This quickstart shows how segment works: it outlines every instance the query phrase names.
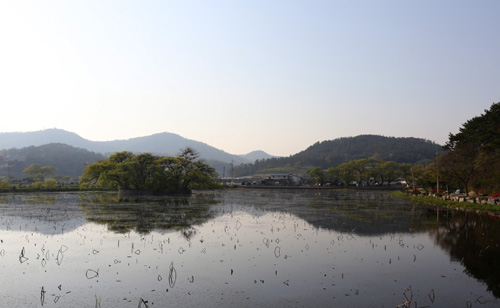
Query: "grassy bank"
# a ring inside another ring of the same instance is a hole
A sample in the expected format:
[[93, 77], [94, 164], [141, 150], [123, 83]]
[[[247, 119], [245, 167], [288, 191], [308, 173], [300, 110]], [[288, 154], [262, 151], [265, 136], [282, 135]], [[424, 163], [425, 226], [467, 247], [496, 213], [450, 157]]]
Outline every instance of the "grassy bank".
[[437, 207], [455, 209], [467, 211], [471, 211], [499, 215], [500, 213], [500, 205], [482, 204], [467, 202], [461, 202], [445, 200], [440, 199], [431, 197], [419, 196], [412, 195], [404, 192], [395, 192], [391, 195], [407, 199], [407, 200], [417, 203]]
[[104, 190], [94, 188], [90, 189], [85, 189], [78, 186], [73, 186], [53, 187], [49, 188], [41, 187], [34, 187], [27, 186], [23, 187], [18, 187], [5, 189], [5, 188], [0, 189], [0, 194], [5, 193], [23, 193], [46, 192], [65, 192], [86, 191], [102, 191]]

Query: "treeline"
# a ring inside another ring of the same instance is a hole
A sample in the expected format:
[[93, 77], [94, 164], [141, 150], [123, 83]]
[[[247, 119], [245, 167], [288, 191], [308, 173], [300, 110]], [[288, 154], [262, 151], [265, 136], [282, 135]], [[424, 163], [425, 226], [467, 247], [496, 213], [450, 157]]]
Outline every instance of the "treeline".
[[[439, 174], [437, 167], [437, 160], [428, 164], [399, 164], [393, 161], [387, 161], [371, 159], [361, 159], [342, 164], [336, 167], [331, 167], [325, 170], [318, 167], [313, 168], [308, 174], [309, 178], [317, 185], [350, 186], [354, 185], [359, 186], [384, 186], [399, 185], [403, 187], [407, 187], [416, 191], [422, 190], [428, 193], [438, 190], [442, 192], [449, 189], [449, 181], [445, 181]], [[452, 186], [453, 191], [458, 188], [462, 189], [462, 186]]]
[[240, 176], [262, 173], [303, 173], [304, 170], [309, 170], [313, 167], [318, 167], [322, 169], [326, 169], [332, 167], [336, 167], [342, 164], [362, 159], [370, 159], [380, 161], [391, 161], [401, 164], [423, 164], [432, 162], [437, 152], [444, 152], [441, 146], [428, 140], [416, 138], [403, 138], [389, 137], [374, 135], [359, 135], [361, 136], [341, 138], [334, 140], [330, 140], [316, 143], [305, 150], [289, 157], [274, 158], [255, 161], [253, 164], [245, 164], [235, 167], [235, 175]]
[[425, 171], [425, 166], [421, 165], [415, 166], [411, 164], [399, 164], [393, 161], [387, 161], [372, 159], [361, 159], [340, 164], [338, 167], [331, 167], [325, 170], [318, 167], [313, 168], [308, 175], [316, 184], [323, 185], [363, 185], [361, 186], [389, 185], [396, 180], [411, 182], [417, 181]]
[[72, 178], [77, 178], [81, 176], [86, 165], [105, 159], [104, 155], [88, 151], [84, 149], [78, 148], [63, 144], [48, 144], [46, 145], [25, 147], [27, 148], [4, 150], [0, 151], [0, 177], [8, 180], [21, 179], [25, 177], [22, 172], [28, 167], [34, 164], [45, 166], [53, 166], [55, 169], [55, 174], [63, 176], [68, 176]]
[[464, 123], [457, 134], [450, 134], [449, 139], [444, 148], [449, 151], [446, 155], [442, 156], [439, 161], [438, 170], [441, 178], [450, 185], [462, 188], [467, 192], [471, 190], [481, 193], [500, 193], [500, 103], [495, 103], [481, 115], [473, 118]]
[[450, 192], [459, 189], [468, 192], [473, 191], [479, 194], [500, 194], [500, 103], [495, 103], [483, 114], [468, 121], [460, 129], [458, 134], [449, 134], [449, 141], [445, 144], [443, 154], [428, 163], [422, 164], [411, 164], [373, 159], [361, 159], [355, 160], [325, 169], [320, 167], [314, 167], [309, 173], [309, 177], [318, 184], [343, 185], [351, 185], [355, 183], [359, 185], [387, 185], [397, 179], [405, 182], [411, 188], [422, 189], [427, 192], [439, 190]]

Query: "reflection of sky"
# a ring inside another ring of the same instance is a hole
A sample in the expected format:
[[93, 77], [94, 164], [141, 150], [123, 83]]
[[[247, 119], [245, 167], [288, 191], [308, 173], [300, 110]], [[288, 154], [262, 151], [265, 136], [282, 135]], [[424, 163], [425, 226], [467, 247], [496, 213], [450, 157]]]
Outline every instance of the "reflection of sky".
[[[420, 306], [431, 305], [428, 294], [433, 288], [437, 297], [433, 305], [437, 307], [465, 306], [467, 298], [475, 299], [481, 296], [493, 300], [492, 295], [485, 291], [485, 287], [463, 273], [464, 269], [459, 263], [450, 262], [449, 258], [425, 233], [407, 234], [398, 233], [375, 236], [362, 236], [317, 228], [297, 216], [280, 212], [267, 212], [225, 203], [221, 215], [191, 229], [192, 235], [188, 240], [178, 231], [155, 231], [143, 236], [134, 232], [119, 234], [109, 232], [106, 226], [92, 223], [77, 224], [72, 231], [46, 234], [25, 230], [26, 225], [35, 221], [9, 217], [10, 230], [2, 231], [0, 248], [3, 252], [0, 257], [3, 277], [0, 287], [0, 297], [5, 307], [40, 307], [41, 287], [46, 291], [44, 307], [94, 307], [100, 302], [101, 307], [137, 307], [141, 298], [152, 307], [177, 306], [266, 307], [341, 306], [357, 307], [382, 306], [394, 307], [403, 302], [403, 289], [411, 285], [414, 299]], [[177, 278], [173, 287], [169, 285], [170, 264], [174, 266]], [[35, 228], [51, 228], [57, 224], [38, 221]], [[63, 246], [67, 247], [58, 266], [58, 252]], [[20, 264], [19, 257], [23, 247], [27, 261]]]

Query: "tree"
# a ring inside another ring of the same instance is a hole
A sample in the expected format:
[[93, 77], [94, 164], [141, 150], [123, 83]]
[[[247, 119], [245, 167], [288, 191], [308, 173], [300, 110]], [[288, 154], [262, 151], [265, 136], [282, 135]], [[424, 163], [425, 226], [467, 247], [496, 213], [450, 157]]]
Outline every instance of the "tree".
[[161, 157], [146, 153], [135, 155], [129, 152], [121, 152], [111, 155], [109, 159], [97, 162], [86, 167], [80, 181], [81, 185], [94, 186], [110, 189], [142, 191], [150, 191], [154, 193], [185, 193], [189, 192], [194, 188], [212, 188], [216, 187], [214, 180], [216, 175], [215, 170], [202, 161], [198, 160], [198, 153], [194, 150], [190, 148], [186, 148], [176, 157]]
[[437, 182], [437, 178], [436, 169], [434, 165], [431, 165], [418, 177], [417, 182], [418, 186], [424, 189], [426, 193], [429, 193], [429, 190], [432, 190], [434, 186], [435, 187]]
[[[365, 167], [365, 172], [367, 180], [367, 184], [369, 185], [373, 185], [380, 177], [380, 168], [384, 161], [373, 158], [371, 158], [366, 160]], [[384, 181], [382, 177], [381, 182], [383, 186]]]
[[495, 103], [481, 115], [473, 118], [464, 123], [457, 134], [449, 134], [449, 139], [444, 148], [450, 152], [441, 158], [440, 163], [440, 171], [452, 181], [457, 181], [462, 185], [466, 192], [471, 188], [482, 191], [486, 190], [493, 191], [500, 190], [500, 174], [495, 167], [500, 165], [500, 103]]
[[352, 162], [348, 162], [350, 163], [343, 163], [337, 168], [339, 168], [339, 172], [343, 181], [345, 185], [350, 185], [354, 180], [356, 175], [355, 174], [356, 171]]
[[417, 190], [418, 188], [420, 178], [422, 177], [425, 172], [426, 171], [424, 166], [420, 165], [415, 165], [410, 167], [410, 174], [411, 172], [410, 180], [411, 178], [410, 183], [413, 190]]
[[43, 167], [39, 164], [33, 164], [28, 167], [22, 171], [22, 174], [33, 180], [37, 180], [44, 181], [47, 176], [55, 174], [55, 167], [53, 166], [43, 166]]
[[361, 184], [366, 181], [367, 183], [366, 179], [368, 176], [366, 167], [369, 162], [369, 160], [367, 159], [361, 159], [350, 162], [351, 164], [352, 162], [352, 167], [355, 171], [358, 177], [358, 183]]
[[386, 162], [381, 162], [379, 168], [379, 174], [382, 180], [382, 186], [385, 180], [386, 181], [387, 181], [389, 187], [391, 182], [397, 179], [400, 175], [400, 165], [393, 161], [384, 161]]
[[500, 149], [500, 102], [492, 104], [489, 110], [485, 110], [484, 114], [473, 118], [464, 123], [457, 134], [449, 134], [449, 139], [445, 145], [445, 149], [453, 151], [459, 148], [474, 146], [481, 148], [481, 150], [496, 152]]
[[481, 193], [489, 192], [494, 193], [500, 192], [500, 153], [497, 153], [497, 155], [490, 155], [485, 153], [481, 153], [477, 160], [477, 166], [476, 175], [473, 180], [473, 186], [472, 188]]
[[331, 167], [326, 170], [327, 181], [333, 184], [338, 185], [341, 180], [341, 172], [340, 168], [336, 167]]
[[13, 186], [6, 180], [4, 179], [0, 181], [0, 189], [9, 189]]
[[450, 179], [451, 182], [456, 181], [462, 186], [458, 188], [464, 189], [467, 194], [469, 191], [470, 184], [476, 174], [477, 162], [476, 164], [477, 153], [476, 149], [471, 147], [460, 147], [442, 156], [439, 161], [439, 173], [445, 178]]
[[410, 164], [401, 164], [399, 167], [400, 171], [400, 175], [405, 181], [408, 186], [412, 185], [412, 165]]
[[323, 185], [325, 183], [326, 179], [326, 175], [319, 167], [315, 167], [309, 172], [308, 176], [315, 181], [315, 184]]
[[55, 189], [57, 186], [57, 181], [54, 179], [46, 179], [44, 182], [44, 186], [48, 189]]

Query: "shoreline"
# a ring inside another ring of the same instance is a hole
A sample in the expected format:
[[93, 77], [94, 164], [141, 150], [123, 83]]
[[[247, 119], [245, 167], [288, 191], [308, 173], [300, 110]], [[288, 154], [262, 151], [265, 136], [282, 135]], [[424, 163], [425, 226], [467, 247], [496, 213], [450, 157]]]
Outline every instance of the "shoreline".
[[270, 189], [293, 190], [375, 190], [379, 191], [388, 190], [400, 191], [401, 187], [377, 186], [277, 186], [255, 185], [240, 185], [242, 186], [226, 187], [224, 188], [233, 189]]
[[396, 197], [403, 198], [412, 202], [426, 206], [436, 208], [455, 210], [475, 213], [476, 214], [481, 214], [490, 216], [500, 220], [500, 205], [482, 204], [475, 203], [469, 202], [461, 202], [449, 200], [444, 200], [437, 198], [433, 197], [417, 196], [408, 195], [407, 193], [400, 192], [396, 192], [391, 195]]

